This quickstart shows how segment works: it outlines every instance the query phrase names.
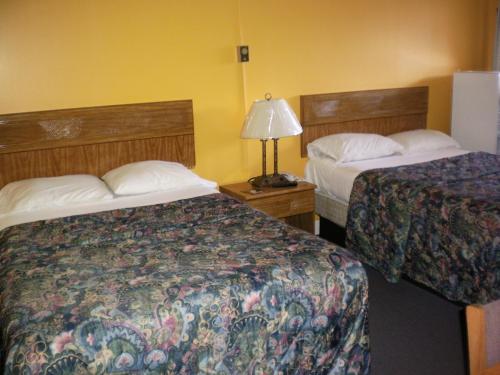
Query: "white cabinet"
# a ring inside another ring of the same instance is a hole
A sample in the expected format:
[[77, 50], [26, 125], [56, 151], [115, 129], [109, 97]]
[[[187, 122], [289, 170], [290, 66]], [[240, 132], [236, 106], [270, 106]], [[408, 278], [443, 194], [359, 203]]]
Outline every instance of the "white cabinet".
[[461, 144], [463, 148], [475, 151], [483, 151], [500, 154], [500, 72], [458, 72], [454, 74], [453, 81], [452, 116], [451, 135]]

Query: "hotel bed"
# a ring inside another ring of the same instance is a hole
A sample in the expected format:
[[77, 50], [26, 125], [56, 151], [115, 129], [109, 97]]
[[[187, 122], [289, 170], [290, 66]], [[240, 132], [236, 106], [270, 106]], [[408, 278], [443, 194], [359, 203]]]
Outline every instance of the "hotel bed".
[[[296, 373], [367, 374], [369, 370], [367, 323], [367, 283], [363, 267], [343, 249], [272, 218], [216, 191], [211, 183], [199, 178], [200, 184], [158, 192], [119, 196], [116, 189], [100, 201], [88, 201], [10, 214], [5, 211], [0, 214], [0, 295], [1, 363], [2, 373], [60, 374], [65, 373], [186, 373]], [[182, 101], [43, 112], [0, 116], [0, 171], [0, 187], [25, 178], [81, 174], [101, 175], [121, 165], [150, 159], [174, 161], [194, 166], [194, 142], [191, 101]], [[146, 183], [143, 178], [132, 175], [131, 181]]]
[[[361, 259], [381, 272], [387, 280], [395, 282], [403, 274], [452, 300], [464, 303], [487, 303], [500, 298], [500, 157], [492, 154], [470, 152], [457, 148], [455, 143], [441, 141], [448, 136], [425, 134], [424, 148], [415, 142], [422, 149], [402, 150], [402, 155], [375, 157], [365, 160], [348, 160], [344, 163], [326, 157], [312, 158], [305, 169], [308, 179], [319, 186], [319, 201], [328, 203], [317, 205], [322, 214], [330, 216], [339, 225], [346, 227], [346, 246]], [[400, 138], [423, 137], [427, 109], [427, 88], [410, 88], [335, 94], [302, 96], [302, 121], [304, 126], [303, 151], [309, 142], [328, 134], [343, 133], [376, 133], [385, 135], [407, 131], [414, 131]], [[318, 152], [318, 139], [309, 146], [316, 156], [321, 155], [325, 142], [324, 137]], [[389, 147], [384, 143], [395, 140], [375, 135], [380, 148]], [[345, 207], [348, 202], [348, 212], [341, 208], [336, 215], [329, 215], [333, 207]], [[431, 142], [436, 142], [436, 148], [428, 149]]]
[[360, 259], [381, 271], [388, 281], [398, 281], [403, 274], [437, 291], [451, 300], [467, 303], [487, 303], [500, 298], [498, 246], [499, 230], [499, 193], [500, 160], [497, 156], [484, 153], [472, 153], [459, 149], [446, 149], [407, 156], [403, 155], [350, 163], [340, 166], [329, 165], [327, 161], [314, 160], [310, 162], [307, 175], [329, 196], [342, 197], [336, 201], [343, 202], [348, 191], [350, 197], [348, 214], [346, 220], [347, 237], [346, 246], [358, 254]]
[[[344, 236], [346, 245], [359, 259], [380, 271], [388, 281], [396, 282], [402, 275], [426, 286], [450, 300], [468, 304], [482, 304], [493, 315], [498, 315], [498, 302], [500, 295], [500, 156], [483, 153], [470, 152], [456, 147], [445, 148], [342, 163], [326, 158], [311, 158], [306, 167], [307, 179], [318, 186], [316, 209], [321, 218], [320, 233], [322, 237], [333, 238], [342, 242]], [[306, 146], [317, 139], [331, 134], [350, 133], [373, 133], [385, 136], [406, 131], [417, 131], [426, 127], [427, 103], [427, 87], [402, 89], [375, 90], [333, 94], [308, 95], [301, 97], [301, 115], [304, 132], [302, 139], [302, 156], [306, 155]], [[490, 325], [489, 335], [499, 337], [500, 324]], [[491, 363], [500, 363], [500, 349], [496, 343], [495, 356]]]

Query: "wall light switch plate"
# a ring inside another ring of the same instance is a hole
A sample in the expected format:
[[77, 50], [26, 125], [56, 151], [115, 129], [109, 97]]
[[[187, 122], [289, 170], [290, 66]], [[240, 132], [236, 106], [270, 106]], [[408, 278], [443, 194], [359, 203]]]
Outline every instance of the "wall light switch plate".
[[249, 46], [247, 45], [242, 45], [237, 47], [238, 62], [249, 62]]

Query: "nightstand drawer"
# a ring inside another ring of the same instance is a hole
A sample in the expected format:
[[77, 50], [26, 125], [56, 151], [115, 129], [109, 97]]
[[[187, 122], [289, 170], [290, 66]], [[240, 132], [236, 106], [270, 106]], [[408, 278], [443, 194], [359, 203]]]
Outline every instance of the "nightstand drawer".
[[249, 202], [251, 206], [277, 218], [281, 218], [314, 211], [314, 194], [310, 191], [300, 191], [302, 192], [290, 193], [272, 197], [265, 197], [260, 199], [256, 199]]
[[277, 188], [267, 187], [257, 191], [247, 182], [242, 182], [229, 185], [220, 186], [220, 191], [238, 199], [243, 202], [274, 217], [279, 218], [291, 225], [314, 234], [315, 185], [305, 182], [299, 182], [297, 186], [291, 187]]

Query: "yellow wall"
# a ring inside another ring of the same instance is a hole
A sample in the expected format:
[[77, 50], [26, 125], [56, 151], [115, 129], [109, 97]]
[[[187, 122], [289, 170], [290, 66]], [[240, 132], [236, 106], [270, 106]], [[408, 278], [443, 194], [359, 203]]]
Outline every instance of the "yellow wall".
[[[221, 183], [234, 182], [260, 173], [260, 142], [240, 140], [239, 133], [244, 114], [253, 100], [262, 98], [265, 92], [288, 99], [298, 115], [300, 94], [423, 85], [430, 85], [429, 127], [448, 131], [450, 114], [451, 73], [459, 69], [481, 69], [487, 67], [491, 0], [224, 0], [43, 0], [0, 0], [0, 113], [190, 98], [194, 100], [197, 160], [196, 173]], [[299, 157], [299, 138], [280, 140], [280, 169], [302, 175], [305, 160]], [[250, 44], [251, 62], [246, 64], [236, 63], [235, 47], [239, 44]]]
[[483, 59], [485, 64], [485, 68], [489, 70], [493, 69], [493, 57], [494, 53], [496, 32], [497, 14], [497, 8], [499, 4], [499, 0], [483, 0], [483, 9], [484, 25], [482, 29], [484, 33]]

